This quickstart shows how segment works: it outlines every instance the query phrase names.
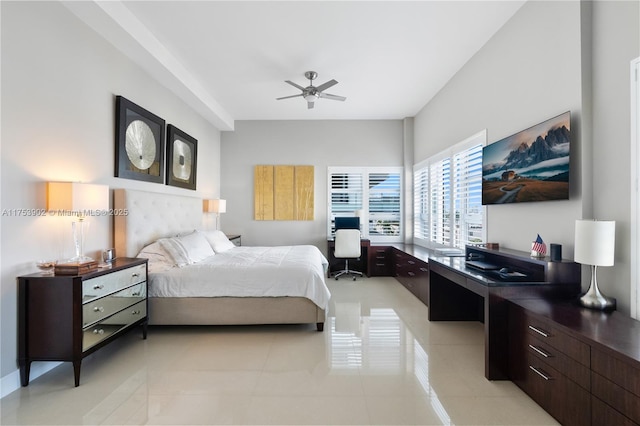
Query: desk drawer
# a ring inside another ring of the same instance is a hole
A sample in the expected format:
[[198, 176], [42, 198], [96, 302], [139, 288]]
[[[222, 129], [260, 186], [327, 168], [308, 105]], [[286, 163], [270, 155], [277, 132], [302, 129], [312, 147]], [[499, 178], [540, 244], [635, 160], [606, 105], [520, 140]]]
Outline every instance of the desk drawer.
[[525, 313], [525, 322], [526, 332], [540, 341], [562, 353], [576, 360], [582, 364], [588, 367], [590, 366], [590, 346], [564, 333], [554, 326], [548, 321], [539, 318]]
[[637, 379], [640, 377], [640, 369], [622, 361], [615, 357], [606, 354], [600, 350], [594, 349], [592, 352], [592, 370], [602, 376], [607, 378], [615, 384], [639, 397], [640, 397], [640, 380]]
[[571, 425], [582, 426], [591, 424], [591, 396], [589, 392], [572, 381], [551, 366], [532, 355], [527, 355], [527, 368], [523, 389], [540, 405], [550, 414], [564, 425]]
[[592, 395], [591, 405], [592, 403], [592, 425], [604, 425], [627, 426], [638, 426], [638, 423], [633, 422], [633, 421], [620, 413], [596, 397]]
[[593, 372], [591, 379], [592, 391], [593, 395], [601, 400], [635, 422], [640, 424], [640, 397], [637, 396], [597, 373]]
[[590, 390], [590, 372], [589, 368], [582, 364], [577, 362], [544, 341], [529, 333], [525, 333], [524, 346], [529, 356], [544, 362], [553, 367], [560, 373], [566, 376], [587, 390]]

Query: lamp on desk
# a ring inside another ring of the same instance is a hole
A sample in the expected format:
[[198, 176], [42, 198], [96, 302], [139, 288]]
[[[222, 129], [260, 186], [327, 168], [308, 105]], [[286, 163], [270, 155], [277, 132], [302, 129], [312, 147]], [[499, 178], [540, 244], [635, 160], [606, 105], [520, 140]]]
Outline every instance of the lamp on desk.
[[597, 279], [597, 266], [614, 266], [615, 239], [615, 221], [577, 220], [575, 226], [575, 253], [574, 258], [577, 263], [585, 264], [591, 266], [591, 280], [589, 289], [579, 300], [581, 305], [588, 308], [602, 310], [613, 310], [617, 307], [615, 298], [606, 297], [598, 288]]
[[204, 199], [203, 202], [203, 211], [207, 213], [216, 213], [216, 230], [218, 230], [219, 215], [226, 212], [226, 200], [222, 199]]
[[109, 206], [109, 187], [105, 185], [89, 184], [73, 182], [47, 182], [47, 210], [52, 214], [76, 216], [77, 220], [72, 223], [73, 235], [76, 255], [68, 261], [81, 263], [94, 261], [91, 257], [85, 256], [84, 251], [85, 229], [88, 225], [85, 219], [88, 216], [101, 214], [100, 211], [108, 210]]

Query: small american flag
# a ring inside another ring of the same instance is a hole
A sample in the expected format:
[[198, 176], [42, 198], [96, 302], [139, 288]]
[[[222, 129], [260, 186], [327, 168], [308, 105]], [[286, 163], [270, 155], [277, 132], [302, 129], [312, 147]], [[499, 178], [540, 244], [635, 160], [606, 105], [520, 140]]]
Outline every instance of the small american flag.
[[534, 251], [540, 253], [541, 255], [545, 255], [546, 253], [546, 245], [543, 241], [539, 234], [538, 234], [536, 239], [534, 243], [533, 242], [532, 251]]

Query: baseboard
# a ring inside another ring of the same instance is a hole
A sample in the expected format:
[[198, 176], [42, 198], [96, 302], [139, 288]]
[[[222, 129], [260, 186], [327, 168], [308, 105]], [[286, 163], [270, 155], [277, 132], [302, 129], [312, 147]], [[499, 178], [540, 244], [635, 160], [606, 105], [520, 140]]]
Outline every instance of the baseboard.
[[[18, 369], [13, 372], [5, 376], [0, 379], [0, 399], [21, 388], [20, 377], [20, 371]], [[32, 363], [30, 373], [30, 381], [31, 381], [44, 374], [63, 363], [59, 362], [38, 362], [36, 363]]]

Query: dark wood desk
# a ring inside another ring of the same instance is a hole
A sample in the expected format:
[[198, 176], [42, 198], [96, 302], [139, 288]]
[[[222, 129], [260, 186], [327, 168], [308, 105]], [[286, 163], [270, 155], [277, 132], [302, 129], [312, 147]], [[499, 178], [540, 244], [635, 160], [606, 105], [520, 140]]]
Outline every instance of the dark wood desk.
[[[580, 293], [581, 270], [580, 265], [571, 261], [551, 262], [549, 258], [541, 259], [530, 258], [529, 253], [510, 250], [491, 250], [475, 248], [467, 248], [466, 257], [433, 257], [429, 259], [429, 321], [479, 321], [485, 324], [485, 378], [492, 380], [508, 380], [508, 338], [507, 305], [509, 299], [539, 298], [554, 299], [567, 299], [576, 297]], [[523, 272], [527, 281], [514, 281], [510, 278], [501, 278], [498, 271], [483, 271], [467, 266], [466, 261], [470, 256], [512, 271]]]
[[[350, 260], [350, 269], [359, 271], [368, 276], [370, 276], [369, 270], [368, 253], [370, 245], [370, 239], [361, 239], [361, 257], [357, 260]], [[333, 273], [344, 269], [345, 261], [342, 259], [336, 259], [334, 254], [335, 242], [334, 238], [327, 241], [328, 243], [327, 256], [329, 264], [327, 275], [330, 279]]]

